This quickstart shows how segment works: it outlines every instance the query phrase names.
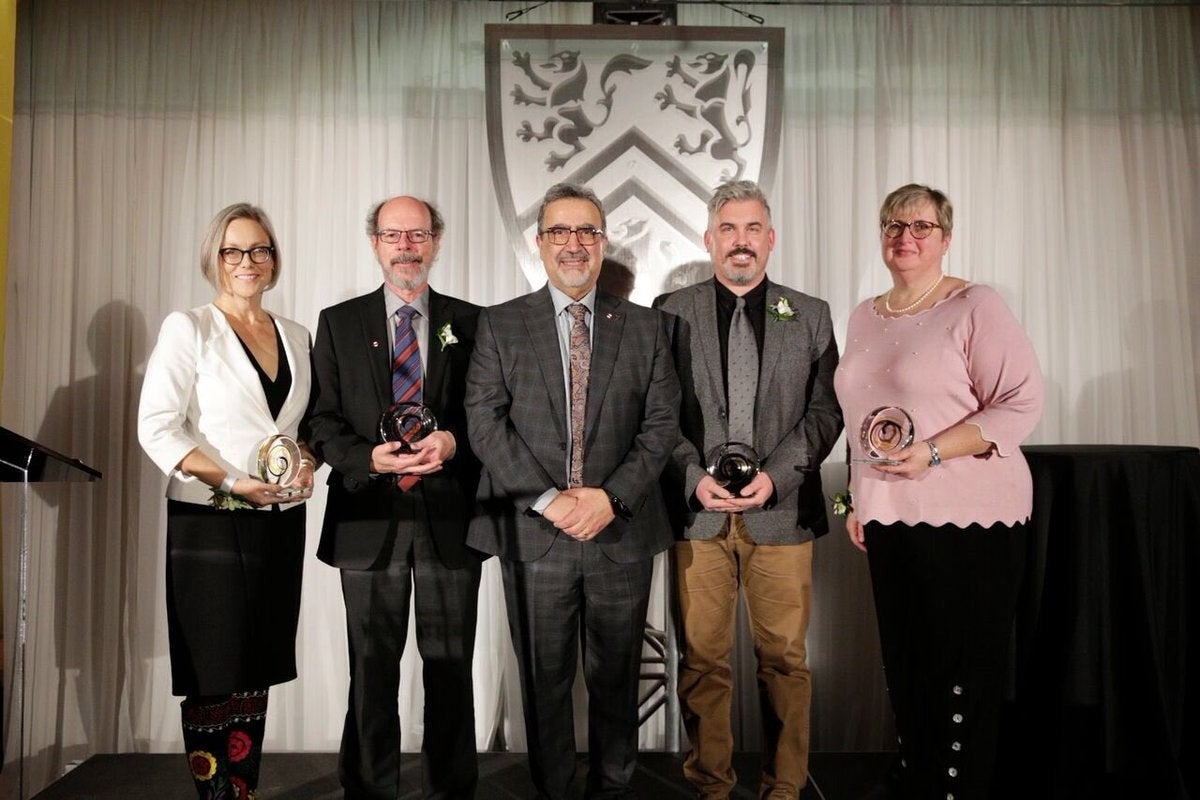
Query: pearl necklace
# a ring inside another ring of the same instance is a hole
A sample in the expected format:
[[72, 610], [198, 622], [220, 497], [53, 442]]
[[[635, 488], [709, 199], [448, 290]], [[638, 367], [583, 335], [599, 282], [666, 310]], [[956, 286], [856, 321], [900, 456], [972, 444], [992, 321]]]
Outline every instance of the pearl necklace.
[[939, 272], [939, 276], [937, 280], [930, 285], [913, 303], [900, 309], [896, 309], [891, 306], [889, 301], [892, 290], [888, 291], [884, 298], [884, 304], [885, 308], [889, 313], [896, 314], [902, 314], [907, 312], [918, 306], [927, 299], [940, 284], [945, 277], [944, 273]]

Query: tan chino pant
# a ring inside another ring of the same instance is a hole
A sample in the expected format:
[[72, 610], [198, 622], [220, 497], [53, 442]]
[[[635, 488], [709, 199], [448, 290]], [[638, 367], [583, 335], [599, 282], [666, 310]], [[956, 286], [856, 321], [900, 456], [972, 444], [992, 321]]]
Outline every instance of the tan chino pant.
[[704, 798], [727, 798], [737, 782], [732, 765], [733, 739], [730, 720], [733, 685], [730, 657], [734, 642], [737, 595], [740, 585], [745, 594], [757, 662], [757, 684], [763, 724], [763, 762], [760, 795], [767, 798], [796, 798], [807, 781], [811, 674], [806, 662], [806, 637], [811, 599], [812, 542], [796, 545], [763, 545], [752, 542], [741, 514], [730, 514], [722, 532], [715, 539], [681, 541], [675, 545], [674, 565], [685, 643], [678, 688], [686, 731], [692, 748], [684, 763], [684, 774]]

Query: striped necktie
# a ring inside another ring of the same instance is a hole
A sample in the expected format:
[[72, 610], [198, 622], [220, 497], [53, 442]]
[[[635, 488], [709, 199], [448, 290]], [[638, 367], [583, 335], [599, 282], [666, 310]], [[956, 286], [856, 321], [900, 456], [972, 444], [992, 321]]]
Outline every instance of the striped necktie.
[[[418, 339], [412, 323], [413, 317], [417, 312], [412, 306], [406, 305], [396, 311], [395, 338], [392, 367], [392, 394], [394, 402], [423, 402], [422, 372]], [[412, 475], [399, 475], [396, 480], [397, 487], [402, 491], [407, 491], [415, 486], [420, 480], [420, 476]]]

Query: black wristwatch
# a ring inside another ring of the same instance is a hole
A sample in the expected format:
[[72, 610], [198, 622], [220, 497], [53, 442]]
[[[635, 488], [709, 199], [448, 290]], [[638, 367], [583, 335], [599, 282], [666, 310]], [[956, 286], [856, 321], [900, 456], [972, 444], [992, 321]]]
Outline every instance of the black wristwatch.
[[616, 516], [628, 521], [632, 519], [632, 513], [626, 504], [616, 495], [606, 490], [606, 494], [610, 502], [613, 512]]

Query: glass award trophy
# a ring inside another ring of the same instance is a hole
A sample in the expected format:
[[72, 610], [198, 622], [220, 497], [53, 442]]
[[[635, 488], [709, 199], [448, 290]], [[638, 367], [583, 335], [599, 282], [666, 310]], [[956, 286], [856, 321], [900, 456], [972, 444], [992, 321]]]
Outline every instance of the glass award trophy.
[[860, 462], [892, 465], [898, 463], [892, 456], [912, 444], [915, 438], [915, 426], [909, 413], [902, 408], [891, 406], [876, 408], [864, 418], [860, 433], [860, 442], [864, 458], [854, 460]]
[[715, 447], [707, 456], [707, 473], [722, 487], [736, 495], [752, 481], [760, 470], [760, 458], [752, 446], [740, 442], [726, 442]]
[[[299, 475], [302, 459], [302, 453], [296, 440], [285, 434], [275, 434], [264, 439], [258, 447], [257, 462], [257, 477], [264, 482], [281, 486], [287, 486], [294, 482]], [[284, 496], [304, 493], [304, 489], [296, 488], [283, 491]]]
[[412, 444], [421, 440], [438, 429], [438, 424], [435, 416], [431, 410], [423, 404], [409, 401], [394, 404], [384, 412], [380, 419], [379, 428], [380, 438], [385, 442], [400, 442], [399, 452], [412, 453]]

